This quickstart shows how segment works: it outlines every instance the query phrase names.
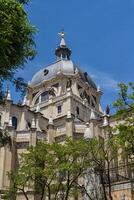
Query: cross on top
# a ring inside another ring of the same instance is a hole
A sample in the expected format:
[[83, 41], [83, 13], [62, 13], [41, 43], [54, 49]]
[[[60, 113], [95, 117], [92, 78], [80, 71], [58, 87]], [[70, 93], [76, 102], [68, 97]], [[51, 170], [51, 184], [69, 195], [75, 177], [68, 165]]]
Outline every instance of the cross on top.
[[61, 38], [63, 38], [65, 37], [65, 33], [63, 29], [62, 31], [57, 34], [61, 36]]

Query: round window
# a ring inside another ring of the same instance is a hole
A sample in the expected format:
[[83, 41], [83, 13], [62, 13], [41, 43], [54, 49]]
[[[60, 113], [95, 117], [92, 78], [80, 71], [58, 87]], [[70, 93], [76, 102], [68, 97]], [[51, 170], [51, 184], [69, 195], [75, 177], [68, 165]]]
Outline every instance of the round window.
[[44, 71], [44, 76], [46, 76], [49, 72], [48, 68], [47, 70], [46, 68]]

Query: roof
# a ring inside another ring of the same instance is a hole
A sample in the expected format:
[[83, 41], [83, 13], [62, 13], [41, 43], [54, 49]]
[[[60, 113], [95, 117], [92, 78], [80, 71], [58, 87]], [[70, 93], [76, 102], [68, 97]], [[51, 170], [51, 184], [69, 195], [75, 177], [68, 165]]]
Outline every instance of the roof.
[[64, 74], [65, 75], [74, 75], [76, 71], [80, 74], [82, 80], [89, 83], [89, 85], [90, 85], [95, 89], [97, 88], [96, 85], [89, 75], [86, 73], [85, 73], [70, 60], [67, 60], [61, 59], [50, 65], [47, 67], [42, 69], [35, 74], [32, 79], [30, 83], [30, 86], [35, 86], [40, 84], [44, 82], [52, 79], [56, 77], [60, 72]]

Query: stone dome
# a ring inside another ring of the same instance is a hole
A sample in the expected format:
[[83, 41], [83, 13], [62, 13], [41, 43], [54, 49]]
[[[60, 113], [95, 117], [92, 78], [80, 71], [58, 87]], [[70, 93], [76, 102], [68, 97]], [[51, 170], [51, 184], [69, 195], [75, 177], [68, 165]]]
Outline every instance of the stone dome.
[[47, 67], [42, 69], [35, 74], [32, 79], [30, 83], [30, 87], [31, 85], [32, 87], [40, 84], [44, 82], [52, 79], [56, 77], [59, 73], [63, 73], [65, 75], [75, 75], [76, 72], [80, 74], [81, 79], [89, 83], [89, 85], [95, 89], [97, 89], [96, 85], [89, 75], [85, 72], [84, 72], [78, 67], [70, 60], [68, 60], [60, 59], [51, 65]]
[[72, 76], [76, 74], [76, 72], [79, 73], [80, 77], [83, 81], [88, 83], [89, 85], [95, 89], [97, 89], [97, 88], [94, 82], [89, 75], [85, 72], [84, 72], [78, 67], [70, 60], [71, 52], [71, 51], [66, 44], [65, 40], [64, 38], [65, 34], [62, 30], [62, 32], [58, 34], [61, 36], [61, 40], [60, 44], [56, 50], [55, 49], [55, 54], [57, 58], [57, 61], [47, 67], [42, 69], [34, 75], [30, 83], [30, 87], [31, 85], [32, 87], [40, 84], [46, 81], [50, 80], [54, 78], [60, 73], [64, 74], [65, 75], [72, 75]]

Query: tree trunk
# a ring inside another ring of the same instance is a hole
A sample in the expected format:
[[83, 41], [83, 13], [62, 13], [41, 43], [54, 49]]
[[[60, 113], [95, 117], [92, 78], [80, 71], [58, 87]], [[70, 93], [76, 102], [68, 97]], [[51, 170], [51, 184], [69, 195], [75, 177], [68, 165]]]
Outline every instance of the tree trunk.
[[25, 191], [23, 190], [22, 190], [24, 195], [26, 199], [26, 200], [30, 200], [29, 199]]
[[111, 185], [110, 172], [110, 164], [111, 163], [107, 162], [108, 164], [107, 175], [108, 181], [109, 195], [109, 199], [112, 200], [113, 200], [111, 189]]
[[51, 191], [49, 186], [47, 186], [48, 190], [48, 200], [51, 200]]
[[66, 191], [65, 200], [68, 200], [69, 196], [70, 186], [70, 175], [68, 171], [67, 178], [67, 187]]
[[100, 172], [100, 176], [102, 187], [103, 188], [104, 200], [107, 200], [106, 188], [104, 178], [103, 172]]
[[44, 195], [45, 191], [45, 186], [42, 190], [41, 196], [40, 200], [43, 200]]

